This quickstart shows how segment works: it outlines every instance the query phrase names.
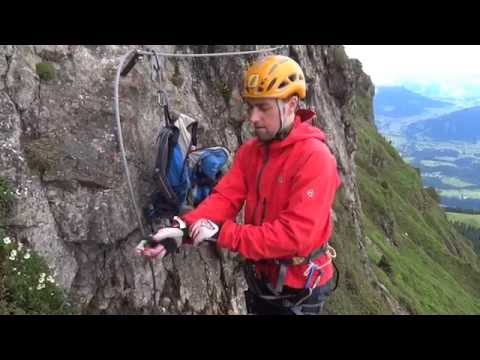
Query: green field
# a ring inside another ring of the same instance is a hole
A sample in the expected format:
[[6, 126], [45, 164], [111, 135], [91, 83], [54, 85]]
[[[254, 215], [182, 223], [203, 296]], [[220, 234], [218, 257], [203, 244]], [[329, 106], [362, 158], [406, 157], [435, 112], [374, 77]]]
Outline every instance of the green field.
[[454, 177], [450, 177], [444, 176], [446, 177], [441, 177], [441, 180], [444, 184], [460, 188], [474, 186], [474, 184], [469, 183], [461, 180], [461, 179]]
[[[416, 167], [420, 169], [425, 186], [431, 186], [436, 188], [437, 192], [441, 195], [444, 202], [449, 206], [479, 209], [480, 207], [476, 201], [480, 200], [480, 181], [477, 181], [480, 177], [480, 143], [436, 142], [424, 140], [422, 141], [412, 141], [403, 145], [399, 149], [404, 160]], [[447, 151], [457, 151], [457, 156], [446, 152]]]
[[476, 143], [467, 143], [451, 141], [449, 142], [439, 142], [427, 140], [420, 141], [416, 140], [415, 142], [409, 141], [410, 142], [405, 141], [404, 143], [408, 143], [411, 147], [412, 142], [417, 150], [430, 149], [434, 149], [455, 150], [459, 152], [461, 156], [471, 156], [476, 157], [480, 152], [480, 144]]
[[434, 158], [436, 159], [434, 160], [440, 161], [453, 162], [458, 159], [456, 157], [446, 156], [439, 156]]
[[454, 164], [449, 162], [436, 161], [430, 160], [421, 160], [421, 164], [427, 167], [436, 167], [441, 166], [458, 167]]
[[476, 227], [480, 229], [480, 214], [466, 214], [460, 213], [446, 212], [447, 216], [450, 221], [457, 221]]
[[470, 190], [456, 190], [450, 189], [446, 190], [442, 189], [438, 189], [439, 192], [441, 196], [446, 197], [456, 198], [463, 199], [480, 199], [480, 190], [476, 189]]

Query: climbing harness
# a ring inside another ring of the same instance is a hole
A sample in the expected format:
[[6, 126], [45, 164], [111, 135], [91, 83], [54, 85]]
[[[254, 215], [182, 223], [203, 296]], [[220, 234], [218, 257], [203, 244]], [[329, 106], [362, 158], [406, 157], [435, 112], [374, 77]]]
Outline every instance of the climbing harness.
[[[299, 315], [302, 314], [303, 308], [311, 308], [322, 305], [320, 303], [308, 304], [304, 302], [313, 295], [313, 291], [317, 288], [322, 275], [321, 269], [332, 263], [335, 269], [336, 277], [336, 283], [331, 292], [337, 288], [339, 276], [337, 268], [333, 260], [336, 258], [336, 252], [334, 248], [327, 243], [323, 246], [315, 250], [307, 257], [294, 257], [290, 259], [283, 260], [260, 260], [255, 263], [260, 264], [272, 263], [279, 266], [279, 271], [275, 288], [269, 283], [258, 278], [255, 272], [254, 263], [248, 261], [244, 268], [245, 276], [249, 289], [253, 295], [274, 306], [279, 306], [290, 309], [294, 313]], [[284, 284], [289, 266], [305, 265], [309, 264], [304, 273], [306, 280], [303, 290], [299, 290], [294, 293], [284, 291]], [[329, 259], [323, 265], [317, 265], [313, 261], [324, 255]], [[317, 279], [311, 284], [313, 276], [318, 271]]]
[[[210, 53], [173, 53], [159, 52], [152, 50], [145, 50], [137, 49], [131, 50], [121, 57], [119, 65], [117, 69], [114, 85], [114, 106], [117, 134], [117, 139], [128, 186], [130, 200], [137, 218], [138, 223], [143, 241], [149, 246], [153, 246], [157, 245], [147, 233], [144, 226], [141, 213], [136, 200], [128, 166], [123, 140], [122, 130], [120, 118], [119, 91], [120, 77], [125, 77], [144, 56], [153, 57], [153, 69], [156, 73], [152, 73], [152, 79], [155, 74], [160, 81], [160, 64], [158, 58], [159, 56], [168, 57], [179, 57], [184, 58], [197, 57], [237, 56], [272, 52], [287, 46], [285, 45], [275, 47], [264, 49], [245, 51], [230, 52]], [[164, 114], [166, 119], [171, 119], [168, 108], [168, 100], [165, 92], [162, 88], [158, 94], [159, 98], [159, 102], [164, 109]], [[149, 260], [149, 265], [152, 275], [153, 292], [152, 296], [153, 306], [157, 304], [156, 296], [158, 291], [156, 284], [156, 280], [152, 260]]]

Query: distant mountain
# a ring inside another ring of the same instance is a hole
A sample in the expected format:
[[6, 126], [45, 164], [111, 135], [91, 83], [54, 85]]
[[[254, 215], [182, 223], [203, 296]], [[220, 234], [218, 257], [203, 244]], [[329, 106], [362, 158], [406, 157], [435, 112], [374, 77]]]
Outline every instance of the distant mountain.
[[435, 141], [454, 141], [475, 142], [480, 141], [480, 106], [454, 112], [435, 118], [419, 121], [410, 125], [406, 129], [406, 133], [407, 137], [422, 136], [428, 137]]
[[431, 99], [413, 92], [401, 86], [390, 86], [386, 87], [377, 87], [374, 99], [374, 106], [375, 116], [399, 117], [397, 118], [418, 115], [430, 108], [443, 108], [453, 105], [450, 103]]

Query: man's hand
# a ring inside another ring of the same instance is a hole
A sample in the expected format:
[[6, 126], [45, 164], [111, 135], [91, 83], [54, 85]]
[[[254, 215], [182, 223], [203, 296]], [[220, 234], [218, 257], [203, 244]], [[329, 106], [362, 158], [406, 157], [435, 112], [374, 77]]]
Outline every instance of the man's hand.
[[182, 244], [185, 237], [187, 235], [185, 223], [178, 217], [174, 217], [174, 226], [162, 228], [155, 234], [151, 238], [149, 242], [150, 244], [145, 240], [143, 240], [137, 245], [136, 250], [137, 254], [145, 257], [151, 259], [159, 257], [162, 258], [178, 249]]
[[202, 242], [206, 240], [215, 241], [219, 231], [219, 227], [213, 222], [207, 219], [200, 219], [191, 225], [189, 233], [192, 240], [194, 246], [198, 246]]

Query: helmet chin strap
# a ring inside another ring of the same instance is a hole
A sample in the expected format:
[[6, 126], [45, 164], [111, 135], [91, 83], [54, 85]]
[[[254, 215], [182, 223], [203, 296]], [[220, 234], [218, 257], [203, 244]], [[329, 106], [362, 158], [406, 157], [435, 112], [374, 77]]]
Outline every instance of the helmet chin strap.
[[[276, 133], [272, 139], [273, 140], [281, 140], [285, 138], [288, 134], [290, 129], [288, 129], [284, 128], [285, 124], [284, 112], [285, 108], [285, 104], [283, 104], [282, 109], [280, 109], [280, 105], [279, 103], [280, 101], [277, 97], [276, 101], [277, 109], [279, 114], [280, 124], [279, 130]], [[292, 123], [288, 126], [291, 128]]]
[[279, 116], [280, 124], [280, 126], [278, 130], [272, 139], [272, 140], [277, 139], [281, 139], [281, 136], [284, 124], [283, 117], [283, 111], [281, 111], [278, 97], [277, 99], [275, 99], [276, 104]]

